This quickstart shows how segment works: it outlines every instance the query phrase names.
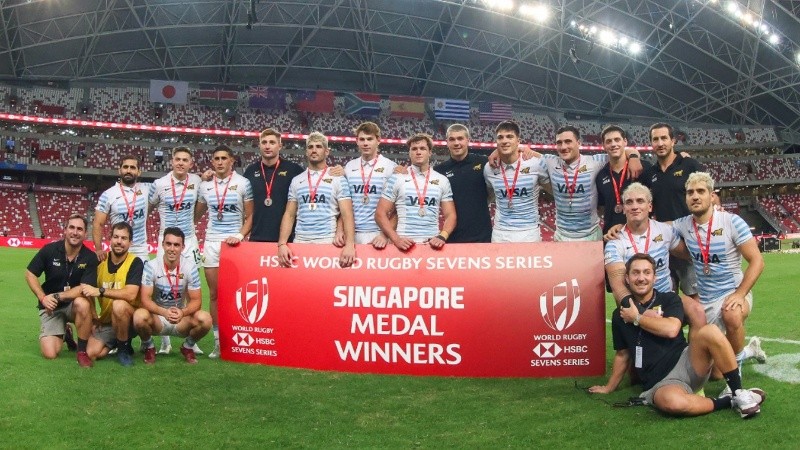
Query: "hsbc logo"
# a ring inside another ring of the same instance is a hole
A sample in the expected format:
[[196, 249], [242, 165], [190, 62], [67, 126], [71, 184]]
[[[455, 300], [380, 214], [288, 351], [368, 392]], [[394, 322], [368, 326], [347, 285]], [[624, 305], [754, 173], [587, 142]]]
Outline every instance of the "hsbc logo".
[[148, 243], [147, 246], [148, 253], [157, 253], [157, 246], [155, 246], [152, 244]]
[[268, 305], [268, 284], [266, 276], [262, 278], [250, 281], [244, 287], [240, 288], [236, 291], [236, 307], [241, 318], [246, 322], [250, 324], [255, 324], [262, 320], [266, 313]]
[[8, 245], [12, 247], [17, 247], [21, 245], [21, 241], [17, 238], [9, 238], [7, 241]]
[[562, 352], [562, 348], [557, 343], [553, 342], [542, 342], [537, 344], [533, 351], [538, 357], [543, 358], [555, 358]]
[[562, 282], [554, 286], [550, 292], [545, 292], [540, 295], [540, 313], [547, 326], [556, 331], [564, 331], [574, 324], [579, 314], [581, 301], [580, 296], [580, 290], [577, 279], [573, 278], [568, 282]]
[[237, 346], [242, 347], [249, 347], [253, 344], [254, 340], [250, 334], [242, 332], [237, 332], [233, 337], [233, 341]]

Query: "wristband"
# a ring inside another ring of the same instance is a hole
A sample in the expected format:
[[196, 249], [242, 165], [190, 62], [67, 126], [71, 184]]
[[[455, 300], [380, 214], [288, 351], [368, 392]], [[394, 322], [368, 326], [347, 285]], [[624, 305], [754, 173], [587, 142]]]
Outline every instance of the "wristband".
[[438, 234], [438, 235], [434, 237], [437, 238], [445, 242], [446, 242], [447, 239], [441, 234]]
[[58, 303], [60, 303], [60, 295], [59, 293], [55, 293], [54, 292], [53, 297], [57, 302]]
[[444, 230], [440, 230], [439, 235], [440, 236], [442, 237], [442, 240], [446, 241], [449, 237], [450, 233]]
[[637, 315], [633, 322], [633, 325], [638, 327], [640, 323], [641, 317], [642, 317], [641, 314], [637, 313]]
[[244, 236], [240, 233], [236, 233], [236, 234], [232, 236], [236, 238], [241, 241], [245, 240], [244, 239]]
[[628, 155], [628, 159], [635, 158], [639, 158], [639, 155], [635, 153], [631, 153], [633, 154]]
[[287, 246], [287, 244], [285, 243], [278, 243], [277, 247], [278, 246], [279, 249], [282, 246]]

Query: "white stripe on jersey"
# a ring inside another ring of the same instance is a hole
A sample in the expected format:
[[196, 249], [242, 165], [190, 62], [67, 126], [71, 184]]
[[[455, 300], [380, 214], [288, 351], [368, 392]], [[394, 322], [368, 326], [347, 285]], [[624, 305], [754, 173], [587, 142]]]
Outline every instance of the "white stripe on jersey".
[[[722, 211], [714, 211], [712, 217], [712, 234], [709, 255], [709, 267], [711, 272], [708, 276], [703, 273], [704, 264], [700, 248], [695, 234], [693, 216], [691, 215], [680, 218], [673, 222], [674, 228], [683, 238], [695, 262], [694, 267], [697, 276], [699, 293], [701, 302], [707, 302], [726, 296], [735, 291], [743, 279], [742, 262], [742, 256], [738, 247], [753, 238], [752, 234], [746, 222], [737, 215]], [[698, 225], [698, 230], [702, 243], [706, 246], [708, 224]]]
[[153, 287], [152, 299], [155, 303], [164, 308], [177, 307], [183, 307], [188, 299], [187, 290], [197, 290], [201, 289], [201, 284], [199, 272], [193, 260], [189, 257], [185, 256], [181, 256], [180, 263], [180, 273], [178, 277], [180, 287], [179, 292], [180, 296], [177, 299], [173, 294], [170, 282], [175, 283], [176, 275], [176, 269], [170, 270], [168, 279], [166, 274], [163, 259], [158, 258], [150, 260], [145, 263], [142, 278], [142, 286], [149, 286]]
[[[669, 266], [670, 250], [674, 249], [680, 242], [680, 238], [670, 225], [650, 219], [649, 223], [650, 231], [650, 242], [647, 253], [656, 260], [656, 278], [654, 288], [660, 292], [671, 292], [673, 289]], [[626, 228], [622, 228], [616, 239], [607, 242], [604, 250], [605, 264], [620, 263], [625, 264], [637, 251], [643, 253], [647, 246], [645, 240], [647, 236], [647, 231], [641, 234], [632, 233], [636, 247], [631, 244]]]
[[[339, 215], [339, 201], [351, 199], [350, 190], [346, 178], [333, 176], [326, 172], [324, 177], [319, 181], [324, 171], [311, 171], [307, 169], [292, 179], [289, 189], [288, 201], [293, 201], [297, 203], [297, 211], [295, 232], [298, 239], [305, 240], [313, 240], [333, 238], [335, 234], [337, 219]], [[316, 189], [314, 203], [316, 205], [314, 210], [310, 209], [312, 204], [311, 189]], [[309, 172], [312, 186], [308, 182]]]
[[408, 170], [409, 174], [394, 174], [388, 181], [382, 197], [394, 203], [398, 217], [397, 232], [399, 236], [406, 237], [431, 238], [439, 234], [439, 215], [441, 202], [453, 202], [452, 190], [448, 179], [443, 175], [431, 169], [427, 192], [423, 201], [425, 213], [424, 217], [419, 215], [420, 208], [419, 197], [412, 176], [416, 177], [420, 195], [425, 188], [425, 180], [426, 174], [421, 173], [418, 167], [411, 165]]
[[[575, 186], [575, 193], [570, 197], [565, 180], [563, 168], [565, 164], [561, 158], [555, 155], [543, 155], [543, 159], [547, 168], [553, 188], [553, 193], [556, 210], [556, 226], [563, 235], [578, 237], [589, 233], [600, 224], [597, 212], [598, 194], [595, 184], [595, 178], [607, 161], [607, 155], [603, 154], [595, 155], [582, 155], [574, 162], [566, 167], [567, 178], [569, 186]], [[579, 171], [577, 182], [573, 183], [576, 167]]]
[[[353, 200], [353, 204], [356, 232], [376, 232], [380, 231], [375, 218], [375, 214], [379, 200], [383, 192], [386, 182], [393, 172], [396, 166], [394, 162], [382, 155], [377, 155], [377, 161], [364, 162], [362, 158], [357, 158], [348, 162], [345, 167], [345, 176], [349, 185]], [[369, 180], [368, 204], [363, 204], [364, 192], [364, 180]], [[362, 180], [362, 165], [365, 174]], [[370, 179], [370, 170], [372, 174]]]
[[[108, 214], [108, 220], [110, 225], [126, 221], [132, 226], [133, 232], [131, 245], [147, 245], [147, 230], [146, 226], [147, 218], [147, 203], [151, 187], [151, 183], [137, 183], [132, 187], [127, 187], [119, 183], [117, 183], [102, 193], [98, 200], [95, 210]], [[126, 205], [125, 196], [129, 204], [134, 201], [134, 195], [136, 196], [132, 219], [128, 217], [129, 211]], [[119, 187], [122, 186], [125, 193], [124, 197]]]
[[[162, 236], [166, 227], [179, 227], [188, 239], [195, 236], [194, 215], [195, 206], [198, 198], [198, 194], [202, 180], [197, 174], [188, 174], [186, 180], [180, 181], [174, 178], [172, 172], [154, 181], [150, 190], [149, 205], [157, 206], [160, 219], [160, 226], [159, 235]], [[183, 200], [180, 205], [176, 205], [183, 193]], [[175, 190], [173, 195], [172, 182], [173, 178]], [[186, 189], [184, 195], [184, 186]]]
[[538, 199], [541, 189], [540, 185], [549, 182], [549, 178], [546, 167], [540, 158], [532, 158], [526, 161], [519, 157], [520, 168], [512, 198], [512, 206], [509, 208], [506, 187], [506, 180], [510, 189], [514, 182], [517, 164], [505, 165], [502, 161], [499, 165], [505, 169], [505, 180], [500, 168], [494, 168], [487, 163], [484, 167], [483, 174], [489, 189], [494, 191], [496, 200], [496, 207], [494, 219], [494, 229], [512, 231], [537, 229], [539, 225], [539, 214]]
[[[244, 220], [244, 203], [253, 200], [253, 193], [249, 180], [233, 171], [229, 178], [221, 179], [215, 178], [209, 181], [203, 181], [200, 186], [199, 201], [208, 204], [208, 226], [206, 234], [206, 240], [220, 241], [238, 233]], [[228, 179], [231, 180], [223, 202], [223, 218], [218, 220], [219, 206], [217, 191], [221, 198], [224, 192]], [[216, 192], [214, 185], [216, 179], [217, 186]]]

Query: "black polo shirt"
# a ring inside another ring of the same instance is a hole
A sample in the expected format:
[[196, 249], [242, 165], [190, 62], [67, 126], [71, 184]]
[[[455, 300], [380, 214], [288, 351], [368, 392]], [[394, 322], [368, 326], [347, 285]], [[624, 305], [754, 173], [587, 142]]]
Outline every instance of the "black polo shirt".
[[[644, 391], [648, 390], [665, 377], [674, 367], [680, 358], [682, 351], [688, 344], [681, 329], [676, 337], [672, 338], [660, 337], [644, 330], [630, 323], [625, 323], [620, 316], [619, 306], [612, 314], [612, 333], [614, 350], [628, 349], [633, 368], [634, 366], [637, 344], [642, 346], [642, 368], [636, 370], [642, 381]], [[677, 317], [683, 324], [684, 312], [680, 297], [676, 294], [671, 292], [665, 293], [654, 291], [655, 297], [651, 303], [637, 304], [640, 313], [644, 313], [646, 308], [655, 311], [660, 311], [663, 317]], [[630, 301], [635, 302], [629, 295]]]
[[[270, 182], [275, 171], [275, 166], [264, 166], [264, 172], [262, 176], [262, 165], [261, 160], [248, 166], [243, 174], [250, 182], [252, 187], [254, 204], [253, 217], [253, 222], [249, 240], [260, 242], [277, 242], [279, 238], [281, 221], [287, 205], [289, 187], [293, 178], [305, 170], [299, 165], [283, 158], [279, 158], [277, 175], [275, 174], [271, 192], [272, 205], [268, 207], [264, 204], [266, 197], [266, 184]], [[293, 241], [293, 232], [289, 240]]]
[[[84, 245], [82, 245], [76, 258], [70, 262], [66, 256], [65, 240], [60, 240], [45, 245], [36, 253], [26, 269], [38, 277], [44, 272], [46, 280], [42, 284], [42, 289], [46, 295], [63, 292], [66, 288], [70, 288], [83, 284], [97, 286], [97, 272], [98, 260], [96, 254]], [[44, 309], [39, 301], [38, 308]]]
[[451, 159], [435, 166], [434, 170], [446, 176], [451, 185], [457, 218], [456, 226], [447, 243], [462, 243], [491, 242], [492, 229], [488, 205], [488, 191], [483, 174], [483, 169], [488, 160], [486, 156], [468, 153], [464, 160], [458, 161]]
[[[626, 223], [626, 218], [623, 212], [617, 213], [614, 210], [617, 203], [616, 196], [614, 190], [614, 184], [611, 179], [612, 173], [608, 162], [599, 172], [595, 180], [596, 188], [598, 192], [598, 207], [602, 206], [604, 208], [603, 219], [603, 235], [614, 225]], [[627, 171], [620, 190], [620, 203], [622, 193], [630, 184], [637, 181], [642, 182], [643, 176], [646, 170], [650, 168], [651, 164], [647, 161], [641, 160], [643, 170], [639, 177], [635, 179], [629, 178]], [[619, 186], [621, 176], [621, 172], [614, 172], [613, 176]]]
[[653, 196], [654, 219], [663, 222], [672, 221], [690, 214], [689, 210], [686, 204], [685, 191], [685, 183], [691, 173], [702, 171], [703, 167], [697, 160], [690, 158], [685, 158], [676, 152], [676, 157], [672, 164], [667, 167], [666, 171], [662, 171], [657, 161], [651, 167], [644, 171], [641, 177], [643, 183], [651, 189]]

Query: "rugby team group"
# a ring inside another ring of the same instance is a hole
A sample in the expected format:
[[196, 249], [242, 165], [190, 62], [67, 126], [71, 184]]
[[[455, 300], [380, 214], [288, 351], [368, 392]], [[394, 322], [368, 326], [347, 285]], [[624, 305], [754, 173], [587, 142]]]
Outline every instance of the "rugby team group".
[[[766, 360], [757, 337], [745, 345], [745, 321], [753, 307], [751, 291], [765, 265], [750, 229], [740, 217], [719, 208], [712, 179], [690, 155], [676, 153], [674, 130], [668, 123], [656, 123], [649, 130], [655, 163], [642, 162], [638, 151], [628, 148], [625, 130], [612, 124], [601, 132], [604, 154], [582, 155], [579, 129], [568, 125], [556, 130], [556, 155], [541, 155], [520, 143], [521, 130], [514, 121], [504, 121], [496, 127], [496, 149], [489, 157], [469, 152], [470, 134], [466, 127], [457, 123], [447, 128], [446, 141], [450, 159], [432, 168], [433, 140], [428, 134], [416, 134], [407, 141], [410, 166], [398, 165], [379, 152], [381, 130], [374, 122], [363, 122], [354, 131], [360, 156], [342, 166], [328, 167], [329, 145], [325, 135], [311, 132], [306, 141], [307, 169], [281, 156], [281, 132], [265, 128], [259, 135], [260, 158], [241, 174], [234, 171], [234, 153], [224, 144], [215, 148], [211, 156], [212, 169], [201, 176], [193, 173], [193, 152], [184, 146], [172, 149], [172, 171], [151, 183], [141, 182], [139, 160], [127, 155], [119, 162], [119, 181], [100, 195], [91, 228], [95, 252], [83, 244], [89, 227], [85, 216], [75, 213], [66, 218], [63, 239], [44, 246], [27, 266], [26, 281], [39, 303], [41, 353], [46, 359], [56, 358], [66, 342], [82, 367], [92, 367], [95, 360], [114, 352], [122, 366], [133, 365], [132, 337], [140, 336], [144, 364], [156, 363], [154, 335], [161, 336], [160, 354], [171, 352], [171, 336], [185, 339], [179, 350], [188, 363], [197, 364], [198, 341], [212, 330], [216, 346], [208, 357], [220, 357], [217, 311], [220, 249], [224, 245], [236, 246], [243, 240], [274, 243], [281, 266], [290, 267], [302, 242], [340, 246], [340, 266], [349, 267], [355, 260], [357, 243], [381, 249], [392, 245], [402, 252], [418, 244], [440, 249], [449, 243], [541, 242], [539, 200], [542, 189], [552, 196], [556, 209], [554, 241], [604, 241], [607, 285], [617, 304], [612, 320], [614, 359], [608, 384], [588, 388], [594, 394], [614, 392], [627, 373], [643, 386], [643, 401], [671, 415], [696, 415], [732, 408], [744, 418], [756, 416], [766, 395], [761, 389], [743, 389], [740, 368], [746, 359]], [[148, 209], [157, 208], [161, 227], [157, 257], [149, 260], [146, 227]], [[727, 388], [715, 398], [705, 397], [703, 387], [710, 376], [724, 377]], [[204, 269], [210, 300], [210, 312], [202, 310], [200, 268]], [[209, 212], [202, 255], [199, 248], [195, 224]], [[105, 224], [111, 224], [107, 252], [102, 245]], [[742, 257], [749, 265], [742, 271]]]

